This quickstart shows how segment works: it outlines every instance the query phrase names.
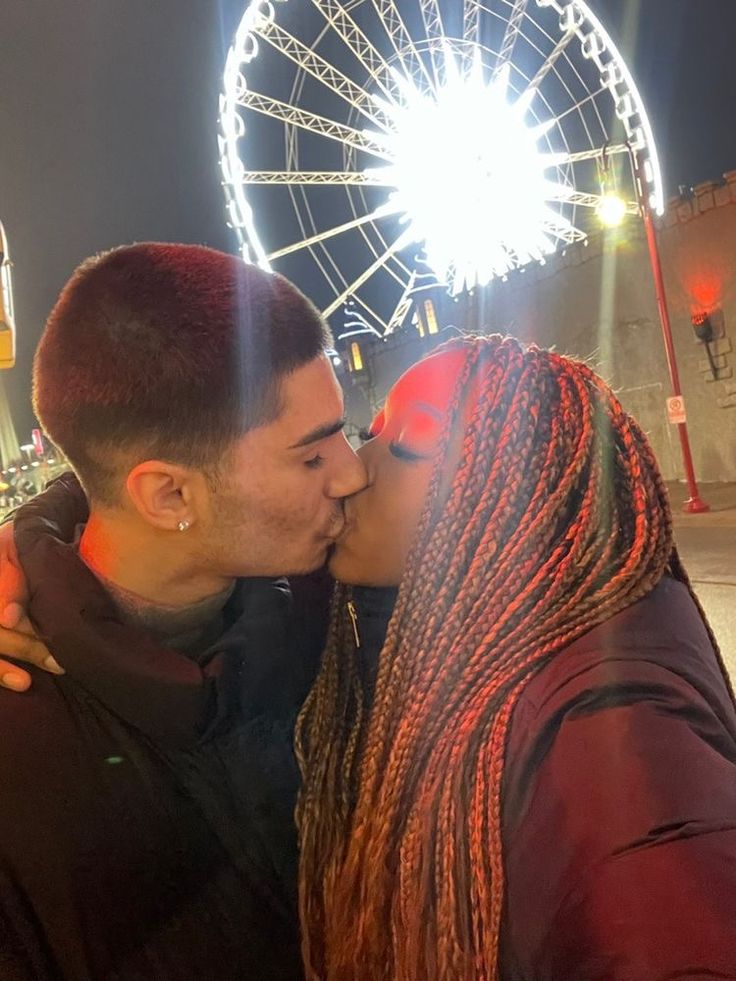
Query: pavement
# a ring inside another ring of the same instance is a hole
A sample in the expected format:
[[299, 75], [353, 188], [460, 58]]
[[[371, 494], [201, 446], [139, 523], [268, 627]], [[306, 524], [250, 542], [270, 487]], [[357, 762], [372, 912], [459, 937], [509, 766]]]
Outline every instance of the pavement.
[[688, 495], [684, 484], [668, 484], [671, 500], [676, 543], [695, 590], [699, 597], [720, 645], [724, 659], [733, 679], [736, 684], [736, 483], [700, 484], [700, 496], [712, 509], [705, 514], [687, 514], [681, 508]]

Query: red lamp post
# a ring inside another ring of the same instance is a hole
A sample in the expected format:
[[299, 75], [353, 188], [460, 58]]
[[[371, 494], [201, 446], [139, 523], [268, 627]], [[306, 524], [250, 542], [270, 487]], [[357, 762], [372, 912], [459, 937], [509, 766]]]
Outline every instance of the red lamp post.
[[[650, 261], [652, 269], [657, 303], [673, 396], [682, 399], [682, 393], [666, 297], [654, 219], [640, 162], [633, 147], [627, 144], [633, 170], [638, 203], [645, 228]], [[709, 511], [710, 507], [700, 496], [695, 475], [686, 421], [680, 421], [677, 425], [689, 494], [689, 498], [684, 502], [683, 511], [690, 513], [701, 513]]]

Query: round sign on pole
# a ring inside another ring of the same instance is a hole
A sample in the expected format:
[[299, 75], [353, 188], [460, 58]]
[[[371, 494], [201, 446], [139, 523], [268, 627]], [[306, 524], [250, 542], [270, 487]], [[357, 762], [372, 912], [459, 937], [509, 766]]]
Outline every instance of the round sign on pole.
[[684, 400], [682, 396], [668, 397], [666, 401], [668, 420], [671, 424], [682, 424], [686, 423], [686, 414]]

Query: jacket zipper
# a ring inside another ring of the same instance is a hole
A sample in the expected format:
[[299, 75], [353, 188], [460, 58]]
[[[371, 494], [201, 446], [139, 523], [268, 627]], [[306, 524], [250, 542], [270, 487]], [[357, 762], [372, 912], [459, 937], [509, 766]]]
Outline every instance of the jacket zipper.
[[352, 599], [347, 601], [347, 609], [352, 625], [356, 647], [360, 649], [361, 643], [358, 628], [358, 619], [356, 609]]

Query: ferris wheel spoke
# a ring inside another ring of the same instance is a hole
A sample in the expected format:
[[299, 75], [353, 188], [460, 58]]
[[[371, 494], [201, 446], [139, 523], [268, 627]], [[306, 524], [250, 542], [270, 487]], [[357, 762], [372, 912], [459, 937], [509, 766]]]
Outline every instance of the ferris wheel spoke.
[[601, 147], [583, 151], [567, 153], [561, 153], [556, 155], [556, 162], [562, 165], [570, 163], [575, 163], [588, 160], [593, 160], [602, 158], [604, 153], [609, 156], [628, 153], [628, 148], [626, 144], [612, 144], [605, 148]]
[[[557, 199], [573, 205], [589, 208], [596, 209], [600, 207], [602, 200], [602, 195], [575, 191], [562, 192]], [[626, 204], [626, 213], [636, 215], [639, 209], [637, 203], [629, 200]], [[554, 196], [549, 199], [554, 200]]]
[[377, 12], [386, 31], [399, 61], [404, 67], [406, 74], [413, 78], [416, 85], [420, 76], [423, 76], [430, 90], [434, 90], [436, 81], [431, 75], [417, 50], [400, 14], [397, 4], [392, 0], [373, 0], [373, 5]]
[[542, 227], [551, 236], [568, 245], [584, 241], [588, 238], [587, 234], [583, 231], [574, 226], [569, 226], [565, 227], [551, 222], [546, 222]]
[[409, 233], [405, 230], [401, 235], [358, 276], [353, 282], [349, 284], [343, 292], [335, 298], [329, 306], [322, 311], [324, 318], [328, 318], [353, 294], [369, 279], [386, 264], [393, 254], [401, 249], [409, 240]]
[[386, 324], [386, 332], [390, 333], [400, 328], [404, 322], [411, 309], [413, 301], [411, 296], [416, 279], [416, 273], [412, 272]]
[[420, 8], [426, 37], [431, 40], [440, 40], [444, 35], [444, 31], [440, 6], [438, 0], [420, 0]]
[[383, 328], [384, 334], [387, 332], [388, 325], [384, 318], [371, 307], [365, 300], [359, 292], [354, 298], [356, 303], [364, 309], [373, 319], [378, 324]]
[[290, 124], [382, 158], [387, 159], [385, 150], [378, 141], [370, 136], [351, 127], [334, 121], [265, 95], [247, 89], [238, 94], [238, 104], [268, 116], [286, 124]]
[[314, 245], [379, 219], [394, 212], [394, 208], [388, 204], [384, 204], [372, 212], [358, 217], [352, 220], [318, 233], [270, 253], [267, 258], [271, 261], [305, 248], [309, 248]]
[[342, 98], [374, 124], [384, 129], [391, 128], [390, 117], [377, 105], [367, 99], [364, 89], [301, 41], [272, 20], [259, 29], [257, 34], [283, 55], [324, 84], [326, 88]]
[[514, 5], [509, 17], [494, 69], [494, 78], [506, 63], [510, 61], [515, 43], [520, 31], [528, 0], [514, 0]]
[[241, 179], [242, 184], [269, 185], [357, 186], [392, 186], [390, 181], [382, 175], [382, 169], [372, 169], [368, 171], [297, 171], [293, 170], [271, 171], [261, 171], [247, 170], [242, 172]]
[[464, 0], [463, 5], [463, 36], [466, 41], [476, 45], [479, 41], [481, 4], [476, 0]]
[[528, 95], [536, 92], [544, 79], [554, 67], [555, 63], [564, 52], [566, 48], [575, 37], [575, 32], [569, 29], [560, 39], [531, 79], [530, 79], [520, 97], [528, 97]]
[[558, 123], [574, 112], [580, 112], [580, 109], [587, 104], [594, 101], [597, 97], [606, 92], [606, 86], [602, 86], [597, 90], [592, 92], [584, 98], [576, 102], [563, 112], [558, 114], [556, 118]]
[[376, 83], [391, 102], [400, 103], [400, 97], [396, 84], [392, 77], [388, 64], [380, 53], [345, 9], [339, 0], [311, 0], [335, 32]]
[[435, 83], [435, 87], [441, 85], [444, 79], [444, 70], [443, 57], [441, 49], [441, 43], [444, 36], [444, 30], [439, 0], [420, 0], [420, 8], [425, 35], [429, 43], [429, 52]]

